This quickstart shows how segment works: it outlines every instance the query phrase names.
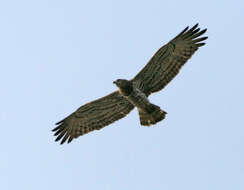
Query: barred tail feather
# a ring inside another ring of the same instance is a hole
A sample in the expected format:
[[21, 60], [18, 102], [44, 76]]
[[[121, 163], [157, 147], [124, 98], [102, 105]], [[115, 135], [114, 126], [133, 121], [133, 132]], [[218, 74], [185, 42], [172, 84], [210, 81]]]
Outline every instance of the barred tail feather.
[[160, 107], [153, 104], [151, 104], [147, 111], [142, 111], [144, 110], [139, 109], [139, 113], [140, 121], [141, 125], [148, 126], [155, 124], [160, 121], [164, 119], [166, 114], [168, 113], [160, 109]]

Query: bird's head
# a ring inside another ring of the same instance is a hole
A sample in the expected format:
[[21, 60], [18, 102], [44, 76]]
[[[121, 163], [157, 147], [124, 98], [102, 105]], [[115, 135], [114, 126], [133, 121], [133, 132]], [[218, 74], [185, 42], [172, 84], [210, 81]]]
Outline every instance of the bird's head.
[[124, 95], [129, 95], [131, 93], [132, 89], [132, 82], [125, 79], [117, 79], [117, 80], [113, 82], [118, 88], [120, 93]]
[[129, 82], [128, 80], [124, 79], [118, 79], [113, 82], [118, 88], [123, 88], [127, 86], [128, 86]]

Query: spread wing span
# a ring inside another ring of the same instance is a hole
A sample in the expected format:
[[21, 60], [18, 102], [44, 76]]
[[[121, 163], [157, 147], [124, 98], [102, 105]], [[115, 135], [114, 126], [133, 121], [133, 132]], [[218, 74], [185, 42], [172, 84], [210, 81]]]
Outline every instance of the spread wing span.
[[207, 39], [207, 37], [199, 37], [205, 33], [207, 29], [201, 30], [198, 27], [198, 23], [190, 29], [187, 27], [173, 39], [168, 43], [159, 49], [144, 68], [140, 71], [132, 81], [139, 83], [141, 89], [145, 94], [149, 95], [154, 92], [156, 92], [164, 88], [178, 73], [181, 68], [186, 62], [194, 53], [201, 46], [205, 45], [205, 43], [201, 42]]
[[61, 143], [62, 145], [67, 139], [69, 144], [73, 139], [94, 130], [98, 130], [126, 116], [134, 107], [133, 105], [120, 95], [118, 91], [116, 91], [106, 96], [92, 102], [86, 104], [82, 106], [76, 111], [60, 122], [56, 123], [58, 126], [51, 131], [55, 132], [54, 136], [57, 136], [56, 141], [58, 141], [62, 138]]

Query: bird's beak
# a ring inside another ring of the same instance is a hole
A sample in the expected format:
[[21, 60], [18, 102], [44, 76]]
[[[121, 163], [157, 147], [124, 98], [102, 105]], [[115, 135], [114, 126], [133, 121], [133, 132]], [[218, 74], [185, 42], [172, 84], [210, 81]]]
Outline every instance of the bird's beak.
[[113, 84], [117, 84], [117, 82], [115, 81], [113, 81]]

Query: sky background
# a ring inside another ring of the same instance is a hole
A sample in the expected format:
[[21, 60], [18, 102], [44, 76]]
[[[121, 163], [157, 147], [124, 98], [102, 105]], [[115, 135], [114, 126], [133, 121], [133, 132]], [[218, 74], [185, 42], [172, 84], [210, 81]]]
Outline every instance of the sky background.
[[[121, 1], [35, 0], [10, 0], [0, 2], [0, 83], [1, 87], [0, 112], [1, 131], [0, 146], [0, 189], [5, 190], [81, 189], [88, 190], [149, 190], [217, 190], [244, 190], [244, 87], [243, 18], [244, 2], [223, 0], [187, 1], [166, 0], [134, 1], [125, 0]], [[208, 28], [206, 35], [208, 35], [207, 45], [201, 48], [183, 68], [178, 76], [162, 91], [151, 96], [150, 100], [169, 113], [165, 120], [150, 128], [140, 126], [137, 109], [125, 118], [110, 125], [102, 130], [90, 133], [62, 146], [55, 142], [51, 130], [57, 122], [87, 102], [108, 94], [116, 89], [112, 82], [118, 78], [131, 79], [147, 62], [157, 49], [169, 41], [188, 25], [192, 26], [199, 21], [200, 28]]]

